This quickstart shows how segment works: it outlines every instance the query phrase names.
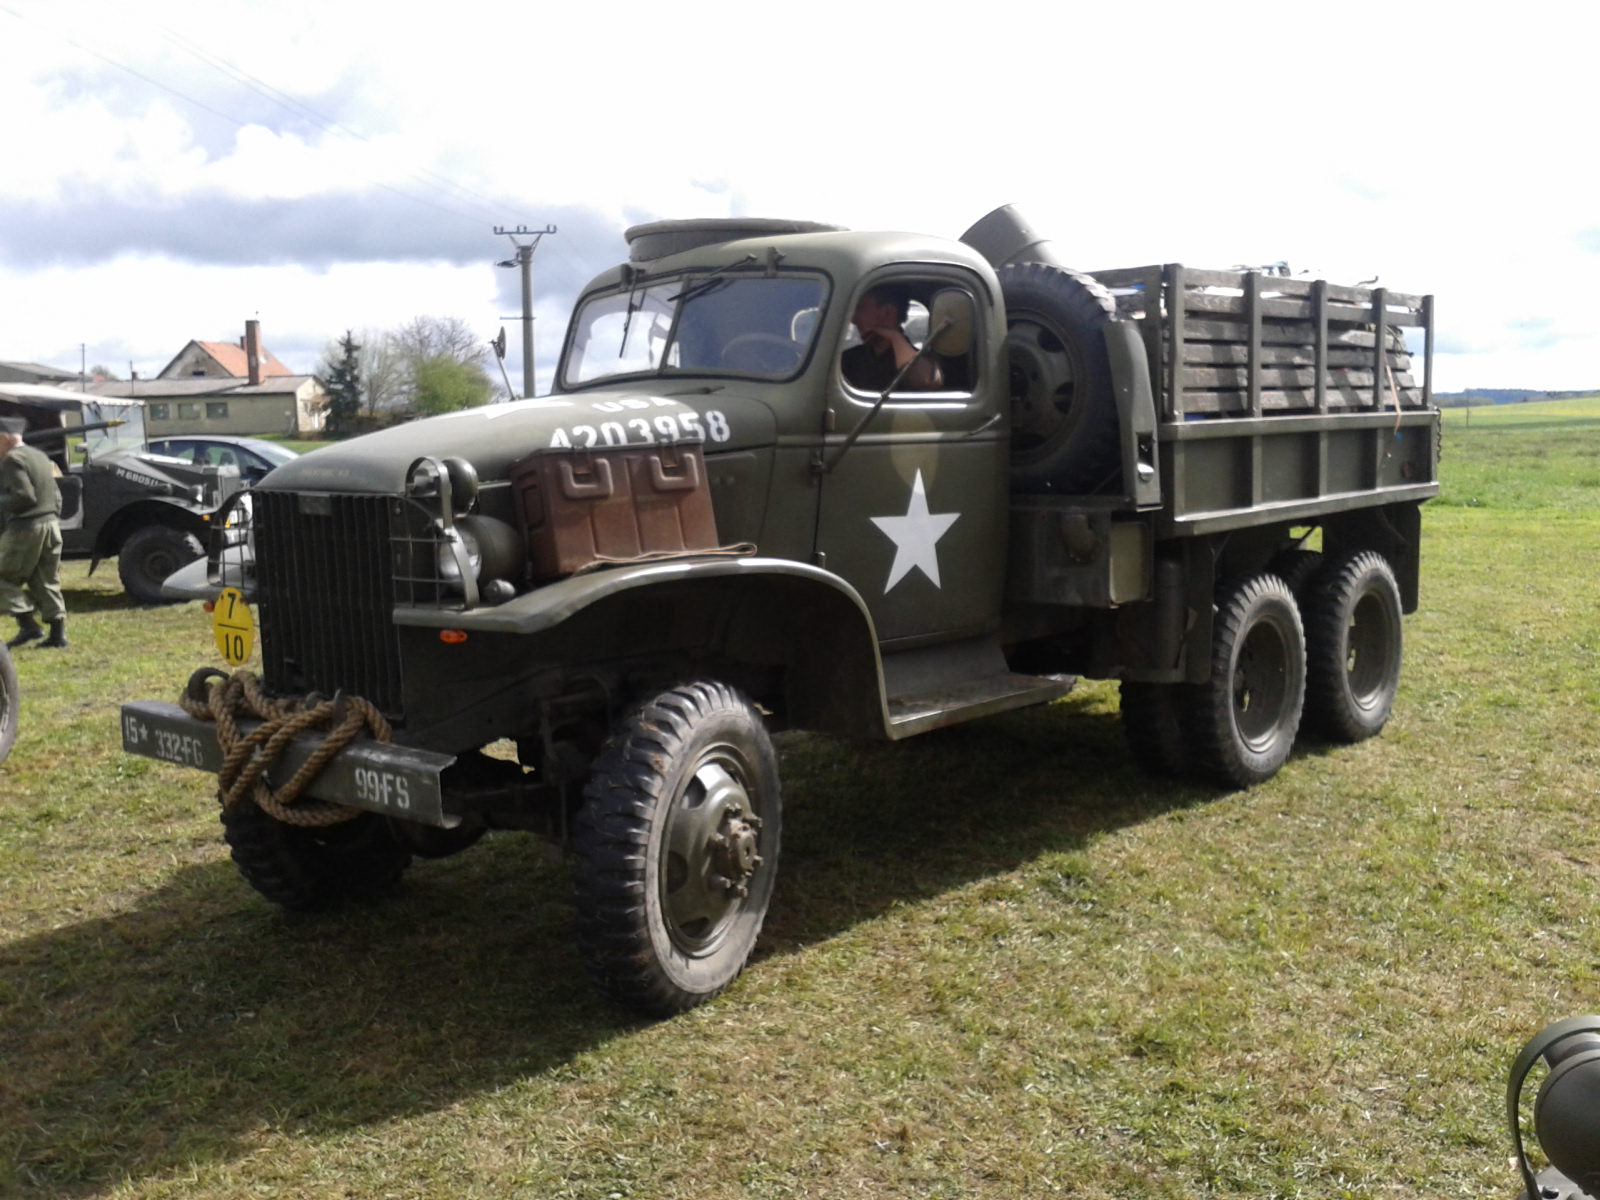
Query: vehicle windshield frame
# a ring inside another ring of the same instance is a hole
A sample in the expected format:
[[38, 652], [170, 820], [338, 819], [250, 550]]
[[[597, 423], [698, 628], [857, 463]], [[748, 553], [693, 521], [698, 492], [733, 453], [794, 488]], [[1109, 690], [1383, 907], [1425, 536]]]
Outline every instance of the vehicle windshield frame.
[[[626, 379], [695, 377], [734, 378], [779, 382], [795, 378], [805, 370], [814, 355], [833, 288], [828, 273], [814, 268], [781, 268], [776, 272], [760, 267], [735, 269], [699, 266], [656, 277], [637, 277], [631, 283], [598, 289], [582, 297], [573, 315], [558, 374], [558, 386], [566, 390], [590, 389]], [[716, 308], [721, 306], [723, 320], [786, 319], [788, 336], [758, 327], [730, 334], [722, 350], [753, 334], [751, 363], [710, 362], [704, 346], [690, 352], [691, 362], [681, 361], [690, 341], [685, 330], [692, 328], [702, 342], [715, 331]], [[588, 372], [587, 357], [595, 353], [595, 343], [606, 335], [599, 324], [608, 318], [614, 325], [620, 316], [622, 327], [610, 335], [621, 359], [630, 360], [618, 370]], [[792, 305], [776, 304], [763, 313], [759, 305], [734, 303], [736, 292], [749, 299], [751, 285], [810, 290], [794, 294]], [[696, 302], [705, 301], [706, 327], [689, 326], [685, 314], [698, 314]]]

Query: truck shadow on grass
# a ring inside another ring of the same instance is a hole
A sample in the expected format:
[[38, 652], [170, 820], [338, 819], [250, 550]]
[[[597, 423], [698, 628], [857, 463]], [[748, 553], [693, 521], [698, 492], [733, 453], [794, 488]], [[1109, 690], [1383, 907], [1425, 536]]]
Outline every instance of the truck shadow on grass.
[[[131, 610], [147, 607], [122, 591], [93, 586], [79, 587], [64, 585], [62, 591], [69, 617], [88, 613]], [[115, 564], [111, 563], [111, 580], [115, 582]], [[94, 578], [98, 581], [101, 577], [98, 572]], [[107, 569], [102, 564], [101, 571]]]
[[[322, 1137], [448, 1106], [468, 1096], [546, 1073], [644, 1023], [597, 999], [571, 943], [568, 875], [531, 839], [504, 836], [448, 861], [418, 864], [394, 897], [311, 919], [283, 915], [249, 892], [219, 851], [174, 872], [132, 911], [69, 925], [8, 944], [0, 953], [0, 1057], [7, 1065], [0, 1093], [0, 1194], [87, 1195], [117, 1182], [223, 1165], [285, 1134]], [[859, 745], [806, 736], [783, 740], [787, 812], [782, 876], [760, 956], [793, 954], [901, 903], [931, 896], [1214, 794], [1140, 777], [1127, 761], [1115, 716], [1069, 700], [1060, 704], [935, 733], [900, 746]]]

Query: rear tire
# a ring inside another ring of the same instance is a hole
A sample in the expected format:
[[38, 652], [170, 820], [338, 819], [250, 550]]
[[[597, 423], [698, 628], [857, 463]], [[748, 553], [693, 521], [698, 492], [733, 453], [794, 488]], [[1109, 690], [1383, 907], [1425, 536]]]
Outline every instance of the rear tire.
[[372, 812], [326, 827], [302, 827], [278, 821], [249, 800], [242, 800], [220, 814], [225, 838], [239, 872], [263, 897], [292, 912], [315, 912], [335, 908], [346, 901], [369, 898], [394, 885], [412, 859], [409, 850], [395, 839], [385, 818]]
[[1305, 598], [1308, 679], [1306, 705], [1308, 722], [1319, 732], [1333, 740], [1353, 743], [1374, 736], [1383, 729], [1391, 712], [1401, 674], [1403, 631], [1401, 599], [1394, 573], [1381, 554], [1364, 550], [1331, 563], [1312, 580]]
[[1181, 685], [1123, 680], [1120, 685], [1121, 720], [1131, 756], [1143, 771], [1156, 776], [1181, 776], [1189, 770], [1191, 762], [1184, 735], [1181, 717], [1182, 700]]
[[1014, 491], [1089, 494], [1115, 479], [1120, 470], [1118, 418], [1104, 329], [1116, 318], [1115, 301], [1108, 291], [1088, 275], [1041, 263], [1024, 263], [1003, 268], [999, 274], [1006, 312], [1011, 414], [1011, 474]]
[[1292, 751], [1305, 699], [1306, 663], [1304, 631], [1295, 598], [1285, 583], [1275, 575], [1265, 573], [1237, 580], [1221, 589], [1213, 627], [1213, 652], [1209, 681], [1190, 687], [1184, 712], [1186, 739], [1198, 770], [1227, 785], [1243, 789], [1273, 777]]
[[174, 602], [162, 593], [162, 583], [179, 569], [202, 556], [204, 551], [198, 539], [192, 534], [170, 526], [154, 525], [137, 530], [125, 540], [118, 554], [118, 573], [124, 589], [129, 596], [143, 604], [164, 604]]
[[622, 718], [595, 763], [575, 830], [577, 937], [587, 967], [600, 984], [623, 1003], [652, 1015], [667, 1016], [695, 1007], [727, 989], [745, 966], [762, 926], [775, 881], [781, 837], [781, 809], [776, 754], [759, 713], [745, 696], [722, 683], [704, 680], [677, 685], [636, 706]]

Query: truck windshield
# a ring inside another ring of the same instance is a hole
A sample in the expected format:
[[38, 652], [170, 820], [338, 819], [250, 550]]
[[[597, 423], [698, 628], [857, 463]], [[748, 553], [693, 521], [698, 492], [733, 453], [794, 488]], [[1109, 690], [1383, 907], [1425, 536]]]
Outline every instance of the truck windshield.
[[575, 317], [573, 337], [561, 377], [568, 387], [622, 375], [682, 373], [725, 373], [762, 378], [786, 378], [796, 373], [808, 355], [826, 293], [826, 281], [818, 276], [789, 274], [775, 277], [736, 275], [690, 274], [657, 281], [635, 289], [598, 295], [585, 302]]

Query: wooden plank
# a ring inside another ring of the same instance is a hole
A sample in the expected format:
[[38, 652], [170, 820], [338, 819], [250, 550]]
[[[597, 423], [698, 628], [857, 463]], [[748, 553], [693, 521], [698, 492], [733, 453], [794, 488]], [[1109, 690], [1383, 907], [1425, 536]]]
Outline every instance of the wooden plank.
[[[1248, 361], [1248, 347], [1239, 343], [1190, 341], [1185, 343], [1185, 365], [1245, 365]], [[1264, 344], [1261, 350], [1261, 362], [1268, 366], [1315, 366], [1315, 347], [1309, 344]], [[1328, 350], [1328, 365], [1332, 367], [1371, 367], [1371, 350], [1357, 347], [1339, 347]], [[1387, 359], [1396, 371], [1408, 370], [1411, 365], [1411, 354], [1391, 349]]]
[[[1248, 391], [1252, 374], [1247, 366], [1185, 367], [1182, 373], [1184, 387], [1205, 390], [1236, 387]], [[1317, 375], [1315, 368], [1263, 367], [1256, 373], [1261, 386], [1271, 388], [1315, 387]], [[1387, 388], [1387, 378], [1376, 379], [1369, 363], [1365, 368], [1338, 368], [1327, 371], [1327, 385], [1331, 388], [1345, 387], [1371, 389], [1375, 381]], [[1407, 372], [1394, 372], [1396, 386], [1414, 386], [1414, 381]]]
[[[1184, 394], [1185, 412], [1197, 414], [1229, 413], [1242, 415], [1248, 412], [1248, 396], [1241, 389], [1223, 390], [1186, 390]], [[1312, 389], [1262, 390], [1261, 403], [1263, 411], [1316, 412], [1316, 395]], [[1371, 391], [1330, 388], [1327, 393], [1328, 411], [1373, 410]], [[1414, 387], [1398, 391], [1402, 408], [1417, 408], [1422, 406], [1422, 392]], [[1386, 393], [1384, 409], [1388, 410], [1390, 402]]]
[[[1339, 284], [1318, 280], [1309, 276], [1278, 276], [1246, 271], [1185, 268], [1185, 277], [1190, 286], [1243, 289], [1245, 275], [1255, 274], [1261, 279], [1263, 293], [1277, 292], [1290, 297], [1309, 298], [1316, 283], [1326, 282], [1328, 298], [1341, 304], [1370, 306], [1373, 289], [1365, 286]], [[1103, 269], [1087, 272], [1104, 286], [1111, 288], [1141, 286], [1152, 272], [1160, 273], [1160, 266]], [[1425, 296], [1405, 293], [1389, 290], [1386, 301], [1392, 306], [1414, 310], [1421, 309]]]
[[[1186, 342], [1245, 342], [1249, 331], [1242, 322], [1216, 319], [1190, 319], [1185, 322]], [[1262, 337], [1263, 345], [1291, 345], [1310, 346], [1314, 344], [1314, 335], [1310, 322], [1263, 321]], [[1374, 334], [1369, 323], [1358, 327], [1349, 325], [1329, 326], [1328, 346], [1370, 349], [1374, 344]], [[1409, 349], [1409, 345], [1398, 330], [1391, 329], [1389, 343], [1391, 350]]]

